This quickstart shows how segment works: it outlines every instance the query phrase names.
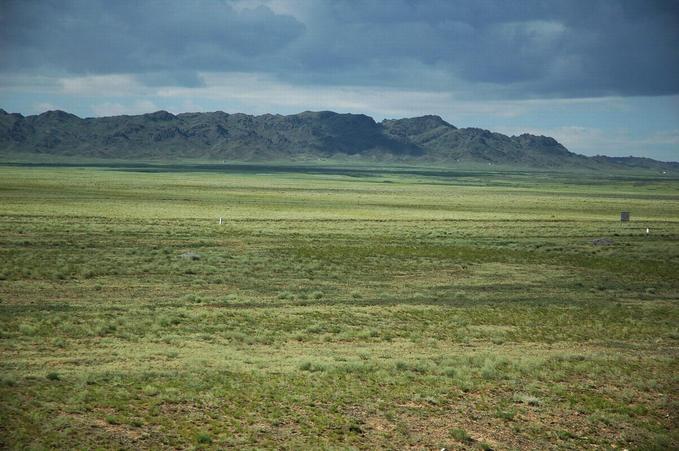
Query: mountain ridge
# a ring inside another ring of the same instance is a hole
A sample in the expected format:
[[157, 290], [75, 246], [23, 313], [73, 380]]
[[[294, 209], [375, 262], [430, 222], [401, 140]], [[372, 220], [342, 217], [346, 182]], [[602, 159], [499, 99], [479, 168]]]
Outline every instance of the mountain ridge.
[[588, 157], [571, 152], [552, 137], [525, 134], [510, 136], [478, 128], [459, 128], [434, 115], [376, 121], [368, 115], [327, 111], [306, 111], [293, 115], [265, 114], [256, 116], [242, 113], [209, 112], [173, 114], [163, 110], [145, 114], [84, 118], [57, 109], [34, 115], [25, 116], [0, 109], [0, 153], [28, 153], [105, 158], [201, 158], [246, 161], [344, 157], [391, 161], [473, 163], [538, 167], [639, 167], [662, 170], [679, 169], [679, 163], [668, 163], [640, 157]]

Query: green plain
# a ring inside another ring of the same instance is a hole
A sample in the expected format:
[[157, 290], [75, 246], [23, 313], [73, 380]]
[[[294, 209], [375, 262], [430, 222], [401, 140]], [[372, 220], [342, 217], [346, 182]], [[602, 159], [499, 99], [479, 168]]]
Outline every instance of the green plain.
[[[679, 365], [679, 179], [661, 176], [588, 174], [266, 166], [135, 165], [66, 167], [47, 165], [0, 165], [0, 447], [13, 449], [264, 448], [295, 449], [581, 449], [678, 449]], [[620, 211], [631, 211], [631, 223], [619, 223]], [[198, 260], [181, 257], [189, 251], [201, 255]]]

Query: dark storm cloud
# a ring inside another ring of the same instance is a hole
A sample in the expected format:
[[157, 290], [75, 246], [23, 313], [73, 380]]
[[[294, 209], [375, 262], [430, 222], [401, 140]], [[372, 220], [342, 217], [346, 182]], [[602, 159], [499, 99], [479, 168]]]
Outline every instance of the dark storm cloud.
[[504, 93], [517, 95], [590, 96], [614, 94], [631, 95], [656, 95], [679, 92], [679, 2], [627, 1], [482, 1], [447, 1], [411, 2], [394, 0], [365, 2], [341, 1], [315, 8], [315, 20], [309, 22], [306, 34], [313, 34], [313, 40], [300, 41], [308, 46], [301, 51], [310, 76], [325, 72], [331, 77], [341, 76], [343, 69], [360, 77], [365, 66], [372, 67], [378, 83], [399, 82], [400, 77], [411, 79], [410, 71], [418, 69], [426, 76], [428, 68], [433, 73], [450, 74], [449, 78], [434, 78], [452, 89], [461, 81], [494, 84], [504, 88]]
[[556, 1], [520, 0], [515, 2], [486, 0], [460, 1], [321, 1], [297, 2], [290, 0], [287, 5], [301, 20], [264, 6], [245, 8], [226, 2], [3, 2], [0, 21], [0, 67], [5, 71], [61, 71], [74, 74], [135, 73], [145, 84], [194, 86], [200, 84], [199, 71], [247, 71], [268, 73], [295, 83], [395, 86], [414, 89], [471, 90], [483, 88], [492, 95], [514, 97], [630, 95], [658, 95], [679, 93], [679, 1], [620, 0]]
[[276, 15], [269, 8], [261, 7], [237, 11], [228, 3], [217, 1], [190, 2], [186, 1], [171, 2], [109, 1], [85, 0], [81, 1], [52, 1], [36, 2], [14, 1], [2, 3], [0, 17], [1, 67], [6, 70], [60, 70], [75, 74], [140, 73], [142, 79], [152, 84], [166, 83], [171, 84], [194, 85], [198, 82], [196, 72], [202, 70], [227, 71], [256, 69], [274, 63], [277, 54], [291, 41], [303, 33], [305, 26], [289, 16]]

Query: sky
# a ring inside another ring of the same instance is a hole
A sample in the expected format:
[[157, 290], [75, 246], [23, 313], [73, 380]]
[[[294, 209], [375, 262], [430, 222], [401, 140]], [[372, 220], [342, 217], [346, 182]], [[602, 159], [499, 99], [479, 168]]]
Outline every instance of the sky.
[[525, 132], [553, 136], [572, 151], [588, 155], [643, 156], [664, 160], [679, 161], [679, 0], [203, 0], [54, 0], [0, 0], [0, 109], [30, 115], [58, 108], [85, 117], [148, 113], [163, 109], [174, 113], [201, 111], [291, 114], [311, 109], [368, 114], [377, 120], [435, 114], [459, 127], [480, 127], [512, 135]]

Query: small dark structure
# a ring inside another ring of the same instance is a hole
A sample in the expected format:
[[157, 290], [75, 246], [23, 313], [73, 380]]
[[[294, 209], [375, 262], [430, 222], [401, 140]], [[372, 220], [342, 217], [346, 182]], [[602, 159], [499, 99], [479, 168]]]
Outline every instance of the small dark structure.
[[630, 212], [624, 211], [622, 213], [621, 211], [620, 218], [621, 222], [629, 222], [630, 220]]
[[201, 259], [201, 255], [193, 252], [187, 252], [180, 255], [180, 257], [184, 259], [194, 261], [199, 260]]

